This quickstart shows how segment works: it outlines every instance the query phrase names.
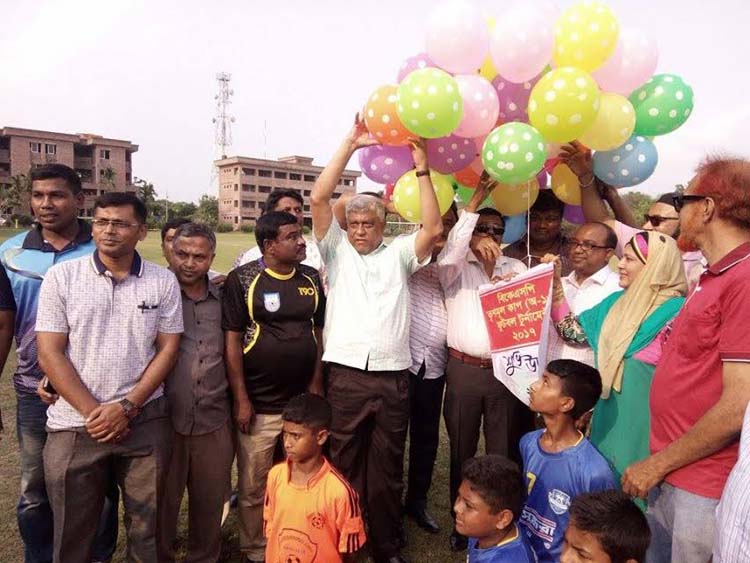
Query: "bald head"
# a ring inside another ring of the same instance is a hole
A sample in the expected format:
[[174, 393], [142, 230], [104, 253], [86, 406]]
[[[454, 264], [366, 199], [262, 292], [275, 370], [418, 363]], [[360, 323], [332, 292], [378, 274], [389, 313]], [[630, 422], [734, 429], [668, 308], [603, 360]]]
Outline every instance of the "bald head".
[[594, 274], [606, 266], [614, 253], [617, 242], [616, 233], [606, 224], [598, 222], [592, 222], [581, 225], [570, 240], [569, 256], [579, 280], [584, 279]]

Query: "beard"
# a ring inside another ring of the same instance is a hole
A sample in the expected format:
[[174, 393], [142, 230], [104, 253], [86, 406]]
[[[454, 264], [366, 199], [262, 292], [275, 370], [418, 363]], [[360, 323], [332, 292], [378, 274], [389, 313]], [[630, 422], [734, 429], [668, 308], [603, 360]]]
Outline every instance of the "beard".
[[678, 247], [681, 252], [692, 252], [700, 250], [700, 249], [696, 241], [696, 234], [699, 230], [700, 226], [700, 222], [688, 218], [684, 223], [681, 221], [676, 234], [677, 234], [676, 242]]

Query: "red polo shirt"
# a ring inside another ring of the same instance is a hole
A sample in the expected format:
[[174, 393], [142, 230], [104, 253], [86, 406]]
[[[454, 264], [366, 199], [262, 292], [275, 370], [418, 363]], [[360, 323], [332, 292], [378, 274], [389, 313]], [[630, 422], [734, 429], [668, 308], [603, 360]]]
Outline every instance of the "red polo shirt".
[[[722, 372], [723, 362], [750, 362], [750, 243], [745, 243], [732, 251], [702, 274], [698, 284], [674, 322], [673, 329], [655, 372], [650, 394], [651, 426], [650, 446], [652, 453], [660, 451], [686, 433], [719, 400], [723, 386]], [[675, 471], [666, 477], [668, 484], [704, 497], [719, 499], [728, 476], [737, 459], [738, 443], [734, 443], [709, 456]]]

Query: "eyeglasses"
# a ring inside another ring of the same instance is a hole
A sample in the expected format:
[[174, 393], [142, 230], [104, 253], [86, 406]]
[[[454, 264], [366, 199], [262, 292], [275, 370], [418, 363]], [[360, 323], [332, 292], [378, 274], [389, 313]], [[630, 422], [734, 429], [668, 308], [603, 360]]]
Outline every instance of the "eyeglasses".
[[487, 234], [493, 236], [502, 236], [505, 231], [504, 227], [496, 225], [486, 224], [482, 224], [475, 227], [474, 232], [480, 234]]
[[595, 249], [612, 249], [608, 246], [597, 245], [592, 243], [588, 241], [582, 241], [575, 239], [569, 239], [568, 244], [571, 251], [579, 247], [585, 252], [590, 252]]
[[654, 227], [658, 227], [662, 222], [672, 220], [679, 220], [679, 217], [666, 217], [662, 216], [645, 214], [644, 217], [644, 222], [650, 222]]
[[679, 194], [673, 196], [673, 205], [678, 213], [680, 212], [687, 202], [704, 200], [708, 198], [708, 196], [697, 195], [687, 194]]
[[117, 220], [96, 219], [92, 221], [92, 225], [96, 228], [104, 230], [110, 225], [114, 230], [123, 231], [133, 227], [138, 227], [141, 225], [137, 223], [133, 224]]

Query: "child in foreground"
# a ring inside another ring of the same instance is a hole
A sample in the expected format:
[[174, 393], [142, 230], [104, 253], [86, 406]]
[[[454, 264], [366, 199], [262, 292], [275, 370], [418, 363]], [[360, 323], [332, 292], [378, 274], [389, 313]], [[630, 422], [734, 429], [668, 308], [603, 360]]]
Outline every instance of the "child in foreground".
[[351, 560], [351, 555], [361, 548], [366, 539], [357, 493], [321, 453], [329, 434], [332, 415], [330, 404], [323, 397], [312, 394], [303, 394], [291, 399], [283, 412], [283, 441], [288, 460], [273, 467], [268, 476], [264, 512], [264, 531], [267, 541], [265, 559], [270, 563], [293, 561], [308, 563], [333, 563]]
[[570, 508], [570, 519], [564, 542], [560, 563], [644, 563], [651, 536], [650, 531], [645, 515], [624, 492], [616, 490], [607, 490], [602, 492], [582, 494], [575, 499]]
[[511, 461], [495, 454], [467, 459], [462, 468], [462, 480], [454, 507], [456, 521], [455, 526], [457, 532], [469, 538], [467, 559], [467, 563], [536, 563], [536, 557], [528, 543], [524, 534], [520, 532], [516, 524], [523, 502], [524, 493], [522, 476], [517, 466]]
[[619, 488], [609, 464], [590, 442], [576, 429], [575, 421], [595, 406], [602, 390], [601, 378], [598, 371], [592, 367], [574, 360], [556, 360], [549, 363], [542, 376], [530, 387], [530, 409], [543, 417], [546, 428], [525, 435], [520, 442], [528, 495], [520, 521], [540, 562], [551, 563], [559, 561], [565, 531], [568, 525], [570, 503], [579, 495], [588, 492]]

